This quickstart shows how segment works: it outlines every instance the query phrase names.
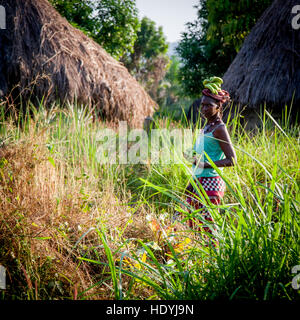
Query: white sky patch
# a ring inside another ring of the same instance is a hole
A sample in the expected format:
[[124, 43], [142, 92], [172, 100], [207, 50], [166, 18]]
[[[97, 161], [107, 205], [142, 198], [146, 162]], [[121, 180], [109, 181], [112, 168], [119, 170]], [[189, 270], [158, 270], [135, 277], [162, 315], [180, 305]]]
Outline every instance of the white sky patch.
[[193, 7], [198, 4], [199, 0], [136, 0], [136, 5], [139, 11], [139, 17], [141, 18], [145, 16], [156, 22], [157, 26], [162, 26], [168, 42], [176, 42], [180, 40], [180, 35], [185, 29], [185, 23], [194, 21], [197, 17], [197, 9]]

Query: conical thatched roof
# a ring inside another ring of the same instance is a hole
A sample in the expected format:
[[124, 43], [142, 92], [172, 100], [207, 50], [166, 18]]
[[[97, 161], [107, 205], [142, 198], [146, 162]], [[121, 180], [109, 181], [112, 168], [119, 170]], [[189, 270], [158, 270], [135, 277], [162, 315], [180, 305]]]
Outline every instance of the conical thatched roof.
[[265, 103], [274, 110], [279, 111], [283, 108], [285, 104], [290, 105], [293, 95], [295, 94], [293, 107], [294, 112], [300, 104], [300, 30], [296, 30], [292, 28], [292, 18], [296, 15], [292, 13], [292, 9], [296, 4], [300, 4], [298, 0], [275, 0], [269, 8], [263, 14], [246, 39], [241, 49], [223, 77], [224, 83], [222, 87], [230, 93], [235, 102], [246, 105], [251, 108], [256, 108]]
[[58, 98], [62, 101], [74, 101], [75, 97], [78, 103], [83, 104], [95, 105], [100, 112], [107, 120], [127, 120], [132, 126], [142, 126], [145, 117], [152, 115], [156, 104], [130, 74], [124, 66], [112, 58], [104, 49], [81, 32], [73, 27], [45, 0], [0, 0], [0, 5], [5, 6], [7, 18], [7, 30], [0, 30], [0, 95], [8, 95], [15, 86], [19, 84], [18, 88], [14, 90], [13, 96], [21, 92], [23, 101], [32, 97], [45, 98], [47, 103], [51, 103]]

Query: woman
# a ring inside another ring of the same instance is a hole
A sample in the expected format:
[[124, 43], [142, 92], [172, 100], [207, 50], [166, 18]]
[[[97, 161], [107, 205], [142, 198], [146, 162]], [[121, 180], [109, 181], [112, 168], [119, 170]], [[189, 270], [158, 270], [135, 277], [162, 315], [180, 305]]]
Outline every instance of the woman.
[[[193, 177], [197, 185], [201, 184], [211, 202], [216, 205], [220, 204], [222, 197], [223, 199], [225, 188], [225, 183], [214, 168], [210, 164], [206, 154], [222, 172], [222, 167], [229, 167], [234, 165], [236, 161], [236, 155], [234, 150], [227, 130], [222, 118], [222, 107], [224, 103], [230, 100], [229, 92], [221, 90], [220, 86], [223, 81], [219, 78], [213, 77], [203, 82], [206, 88], [202, 91], [203, 95], [201, 103], [201, 112], [207, 121], [203, 131], [198, 137], [193, 148], [197, 154], [193, 158]], [[187, 201], [195, 210], [200, 209], [199, 213], [208, 223], [212, 224], [213, 220], [209, 212], [199, 200], [198, 193], [190, 183], [186, 190]], [[202, 224], [199, 220], [197, 222], [195, 218], [188, 221], [190, 227], [193, 228], [197, 225]], [[211, 229], [207, 226], [203, 226], [202, 229], [207, 232], [211, 233]], [[211, 86], [215, 83], [215, 79], [218, 79], [219, 86]]]

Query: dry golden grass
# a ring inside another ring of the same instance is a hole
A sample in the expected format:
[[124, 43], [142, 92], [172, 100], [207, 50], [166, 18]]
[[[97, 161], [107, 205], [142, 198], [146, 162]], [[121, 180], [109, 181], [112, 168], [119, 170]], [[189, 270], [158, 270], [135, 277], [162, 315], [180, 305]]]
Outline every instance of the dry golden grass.
[[[146, 211], [142, 206], [133, 214], [134, 209], [126, 204], [126, 198], [120, 199], [112, 192], [113, 188], [109, 181], [104, 181], [101, 190], [96, 188], [99, 178], [89, 174], [85, 181], [73, 179], [82, 168], [70, 168], [58, 159], [50, 160], [52, 156], [46, 146], [47, 136], [47, 131], [42, 131], [37, 135], [32, 128], [32, 133], [24, 139], [1, 149], [0, 160], [0, 243], [4, 251], [2, 263], [12, 267], [7, 269], [8, 274], [20, 275], [21, 291], [31, 290], [34, 298], [39, 298], [41, 294], [41, 288], [46, 287], [49, 283], [57, 281], [61, 284], [59, 296], [73, 298], [80, 292], [86, 290], [95, 283], [95, 279], [100, 280], [107, 276], [108, 268], [104, 266], [92, 266], [77, 259], [81, 256], [93, 257], [96, 251], [102, 262], [108, 262], [97, 234], [93, 229], [81, 239], [79, 238], [92, 228], [104, 226], [108, 242], [112, 250], [116, 250], [124, 238], [151, 239], [152, 233], [145, 220]], [[97, 299], [107, 299], [111, 297], [111, 292], [105, 287], [90, 290], [86, 293]], [[45, 275], [40, 273], [46, 268]]]

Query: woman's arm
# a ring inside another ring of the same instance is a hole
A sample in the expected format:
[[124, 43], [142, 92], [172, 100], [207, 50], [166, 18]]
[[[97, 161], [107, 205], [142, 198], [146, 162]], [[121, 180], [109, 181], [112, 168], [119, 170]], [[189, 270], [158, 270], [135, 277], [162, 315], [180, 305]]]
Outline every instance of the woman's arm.
[[[217, 167], [227, 167], [234, 166], [237, 160], [235, 151], [232, 145], [230, 137], [227, 130], [225, 126], [221, 126], [215, 130], [213, 134], [216, 139], [218, 139], [221, 148], [224, 153], [226, 158], [221, 160], [216, 161], [214, 162]], [[205, 168], [212, 168], [212, 166], [207, 162], [203, 162], [197, 163], [199, 162], [198, 161], [196, 157], [194, 162], [195, 166], [198, 163], [198, 167]]]

